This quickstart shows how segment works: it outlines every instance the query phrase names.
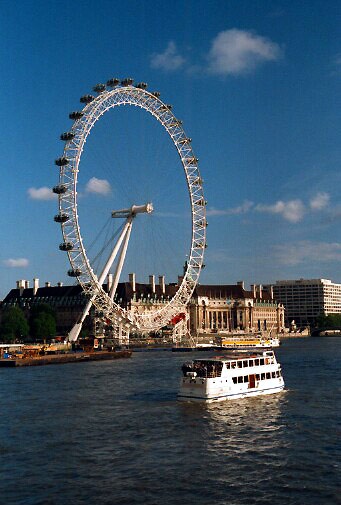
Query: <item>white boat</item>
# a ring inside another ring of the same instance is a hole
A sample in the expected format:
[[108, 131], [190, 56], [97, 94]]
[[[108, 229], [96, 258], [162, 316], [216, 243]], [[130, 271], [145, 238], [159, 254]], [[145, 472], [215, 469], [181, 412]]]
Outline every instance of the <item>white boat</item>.
[[278, 393], [284, 389], [284, 382], [281, 371], [281, 366], [277, 361], [273, 351], [256, 351], [251, 353], [240, 353], [228, 356], [216, 357], [209, 359], [198, 359], [185, 363], [182, 367], [183, 376], [180, 383], [180, 389], [178, 395], [178, 401], [194, 401], [213, 402], [267, 394]]

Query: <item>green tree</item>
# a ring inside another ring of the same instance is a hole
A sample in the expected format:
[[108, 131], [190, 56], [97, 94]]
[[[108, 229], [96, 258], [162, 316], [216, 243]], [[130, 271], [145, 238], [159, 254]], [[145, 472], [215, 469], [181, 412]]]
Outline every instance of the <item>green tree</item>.
[[341, 329], [341, 314], [331, 314], [327, 315], [325, 314], [321, 314], [317, 319], [317, 327], [319, 328], [340, 329]]
[[13, 306], [3, 311], [1, 323], [0, 328], [0, 337], [3, 342], [8, 343], [14, 342], [17, 339], [21, 340], [27, 337], [29, 333], [29, 326], [27, 321], [23, 312], [19, 307]]
[[31, 309], [30, 320], [29, 319], [30, 327], [30, 332], [31, 336], [38, 340], [49, 340], [55, 336], [56, 332], [56, 318], [54, 310], [50, 306], [45, 304], [41, 304], [36, 306]]

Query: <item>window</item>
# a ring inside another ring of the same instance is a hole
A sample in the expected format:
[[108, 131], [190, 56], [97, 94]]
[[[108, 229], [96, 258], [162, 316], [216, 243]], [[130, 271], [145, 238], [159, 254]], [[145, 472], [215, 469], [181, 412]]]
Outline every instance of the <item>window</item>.
[[226, 368], [229, 369], [230, 369], [230, 363], [226, 363]]
[[244, 383], [247, 383], [248, 381], [248, 375], [244, 376]]
[[266, 379], [270, 379], [271, 377], [271, 376], [270, 372], [267, 372], [266, 375]]
[[237, 364], [238, 368], [241, 368], [242, 366], [242, 361], [238, 361]]
[[233, 377], [232, 379], [234, 384], [237, 384], [237, 377]]
[[254, 360], [249, 360], [249, 365], [250, 367], [254, 366]]
[[231, 368], [234, 369], [236, 368], [236, 362], [231, 362]]
[[264, 358], [261, 358], [260, 361], [260, 365], [264, 365]]
[[243, 367], [248, 367], [248, 360], [244, 360], [243, 363]]
[[255, 366], [259, 366], [259, 362], [260, 360], [259, 359], [255, 359]]
[[243, 376], [239, 376], [238, 379], [238, 383], [243, 383]]
[[265, 373], [262, 373], [261, 376], [261, 380], [265, 380]]

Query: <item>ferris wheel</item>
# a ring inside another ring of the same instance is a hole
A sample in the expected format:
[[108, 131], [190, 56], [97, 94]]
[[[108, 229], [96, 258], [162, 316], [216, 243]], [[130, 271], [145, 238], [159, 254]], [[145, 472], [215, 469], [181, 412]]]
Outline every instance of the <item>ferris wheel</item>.
[[[59, 136], [65, 143], [63, 155], [54, 161], [60, 170], [59, 183], [52, 189], [59, 199], [59, 212], [53, 219], [61, 225], [63, 240], [58, 249], [66, 252], [71, 266], [68, 275], [77, 279], [88, 299], [88, 304], [84, 310], [82, 320], [77, 323], [68, 339], [77, 340], [81, 325], [93, 304], [103, 318], [127, 332], [132, 331], [147, 332], [156, 330], [166, 325], [185, 308], [191, 297], [198, 280], [203, 264], [204, 251], [206, 247], [206, 203], [204, 198], [202, 182], [198, 166], [198, 161], [191, 147], [191, 139], [186, 136], [182, 124], [171, 111], [172, 107], [161, 100], [159, 92], [149, 92], [145, 83], [134, 84], [132, 79], [120, 80], [115, 78], [109, 80], [106, 85], [98, 83], [93, 89], [95, 95], [88, 94], [81, 97], [80, 102], [85, 105], [82, 110], [72, 112], [68, 115], [73, 122], [71, 129]], [[191, 220], [191, 233], [189, 250], [186, 259], [183, 277], [171, 299], [161, 305], [156, 305], [154, 309], [140, 313], [123, 307], [117, 302], [115, 295], [122, 271], [135, 218], [142, 214], [151, 215], [154, 210], [152, 202], [130, 201], [125, 209], [107, 209], [112, 218], [123, 220], [120, 234], [101, 271], [96, 271], [88, 256], [80, 228], [77, 191], [78, 175], [82, 168], [81, 158], [90, 132], [98, 120], [107, 112], [121, 106], [134, 106], [152, 115], [167, 133], [180, 159], [186, 183], [190, 206]], [[103, 288], [106, 279], [115, 262], [115, 271], [110, 289]]]

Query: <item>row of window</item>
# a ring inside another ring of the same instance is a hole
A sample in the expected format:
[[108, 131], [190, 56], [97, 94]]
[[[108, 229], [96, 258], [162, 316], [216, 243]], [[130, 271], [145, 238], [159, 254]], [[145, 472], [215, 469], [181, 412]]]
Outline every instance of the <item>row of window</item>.
[[273, 358], [268, 357], [270, 358], [265, 358], [247, 359], [249, 360], [227, 362], [226, 364], [226, 368], [229, 369], [241, 368], [246, 367], [261, 366], [271, 364], [275, 363], [274, 362]]
[[[255, 374], [255, 377], [257, 381], [262, 380], [267, 380], [281, 377], [281, 372], [279, 371], [273, 371], [275, 372], [270, 372], [259, 374]], [[244, 383], [248, 383], [249, 381], [249, 377], [247, 374], [246, 376], [242, 376], [234, 377], [232, 379], [234, 384]]]

